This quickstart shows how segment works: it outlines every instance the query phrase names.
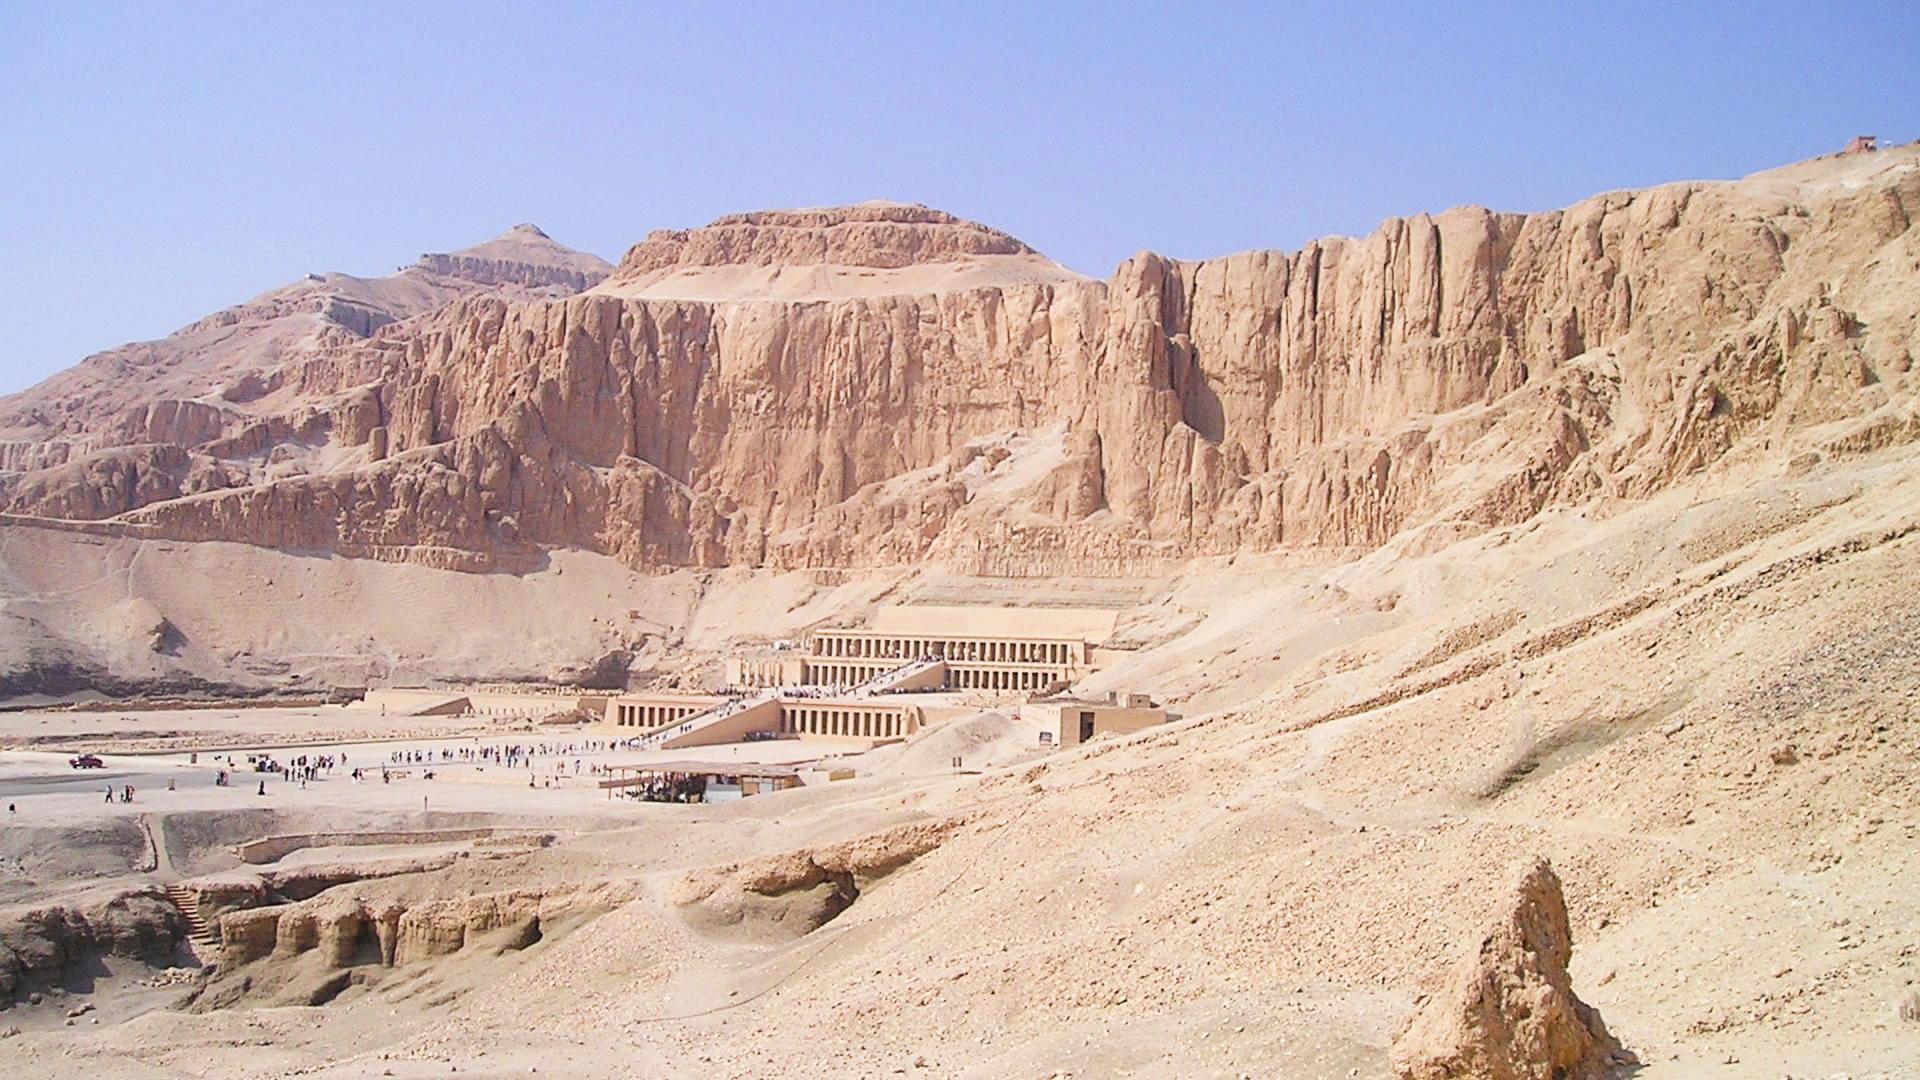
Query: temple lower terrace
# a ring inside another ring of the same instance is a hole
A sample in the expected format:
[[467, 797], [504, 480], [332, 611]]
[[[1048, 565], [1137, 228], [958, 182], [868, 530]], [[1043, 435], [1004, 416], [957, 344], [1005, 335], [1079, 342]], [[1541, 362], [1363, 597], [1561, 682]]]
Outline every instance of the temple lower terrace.
[[644, 748], [675, 749], [774, 738], [857, 740], [869, 743], [902, 739], [919, 730], [923, 723], [923, 709], [911, 702], [814, 696], [811, 688], [797, 687], [785, 690], [769, 689], [749, 697], [714, 697], [698, 699], [689, 696], [639, 693], [612, 698], [607, 707], [607, 723], [638, 735]]
[[646, 694], [642, 695], [624, 695], [608, 699], [605, 720], [616, 727], [633, 728], [649, 731], [667, 726], [725, 703], [727, 698], [715, 695]]

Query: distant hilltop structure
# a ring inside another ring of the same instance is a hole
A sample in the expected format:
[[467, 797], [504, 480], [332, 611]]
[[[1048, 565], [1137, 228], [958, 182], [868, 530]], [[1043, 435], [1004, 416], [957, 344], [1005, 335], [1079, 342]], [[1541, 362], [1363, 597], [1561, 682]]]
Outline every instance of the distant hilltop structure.
[[1852, 154], [1875, 152], [1878, 148], [1878, 138], [1873, 135], [1855, 135], [1844, 149], [1843, 153]]

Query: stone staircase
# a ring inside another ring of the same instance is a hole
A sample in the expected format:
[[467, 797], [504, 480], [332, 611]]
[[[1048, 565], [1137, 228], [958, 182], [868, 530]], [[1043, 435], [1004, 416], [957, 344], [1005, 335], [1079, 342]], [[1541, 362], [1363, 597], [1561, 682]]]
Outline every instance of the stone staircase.
[[909, 661], [901, 666], [883, 671], [850, 689], [846, 696], [861, 698], [870, 697], [887, 689], [899, 682], [944, 661], [938, 657], [926, 657]]
[[191, 940], [197, 945], [204, 947], [219, 947], [220, 939], [216, 927], [208, 921], [200, 911], [197, 896], [192, 890], [178, 883], [170, 883], [163, 886], [167, 896], [181, 912], [186, 922]]
[[654, 749], [669, 741], [692, 733], [731, 717], [747, 709], [780, 697], [780, 688], [766, 688], [751, 696], [727, 700], [702, 712], [688, 716], [682, 720], [654, 730], [639, 738], [635, 744], [637, 749]]

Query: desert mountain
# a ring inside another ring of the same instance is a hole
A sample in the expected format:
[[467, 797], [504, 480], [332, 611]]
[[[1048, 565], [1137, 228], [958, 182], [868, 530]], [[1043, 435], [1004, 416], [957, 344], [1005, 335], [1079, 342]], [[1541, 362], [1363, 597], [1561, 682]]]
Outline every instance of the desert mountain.
[[[362, 335], [342, 328], [260, 366], [259, 391], [227, 396], [179, 378], [125, 379], [69, 412], [55, 383], [17, 399], [60, 416], [73, 461], [7, 473], [0, 542], [0, 741], [21, 806], [0, 839], [0, 985], [17, 991], [0, 1048], [5, 1075], [711, 1075], [1580, 1077], [1908, 1075], [1920, 1009], [1913, 854], [1920, 837], [1920, 438], [1913, 357], [1920, 329], [1920, 146], [1825, 158], [1739, 180], [1612, 193], [1543, 215], [1464, 209], [1389, 221], [1370, 236], [1192, 263], [1141, 254], [1105, 282], [1078, 278], [993, 230], [901, 204], [749, 214], [644, 240], [600, 283], [531, 285], [494, 250], [403, 273], [490, 279]], [[897, 613], [967, 625], [948, 605], [1018, 606], [1027, 629], [1096, 612], [1104, 663], [1074, 682], [1076, 697], [1147, 693], [1180, 719], [1050, 748], [1023, 692], [952, 691], [945, 714], [900, 743], [823, 748], [853, 778], [696, 806], [615, 801], [590, 767], [605, 728], [541, 724], [542, 715], [441, 717], [289, 702], [346, 687], [539, 683], [705, 691], [735, 659]], [[455, 743], [548, 744], [538, 763], [427, 776], [217, 787], [183, 747], [350, 750], [355, 766]], [[212, 972], [153, 972], [196, 914], [215, 914], [223, 949]], [[234, 479], [194, 494], [171, 489], [160, 454]], [[235, 863], [257, 838], [311, 844], [272, 866]], [[142, 708], [128, 696], [218, 693], [214, 708]], [[439, 842], [474, 825], [514, 831], [450, 851]], [[96, 781], [141, 786], [140, 802], [101, 803]], [[68, 767], [79, 751], [114, 758], [106, 776]], [[239, 709], [234, 694], [278, 695], [284, 707]], [[392, 829], [432, 843], [400, 856]]]
[[450, 253], [422, 255], [415, 263], [385, 277], [367, 278], [341, 273], [313, 274], [201, 319], [160, 340], [126, 345], [99, 353], [28, 391], [0, 400], [0, 467], [31, 471], [75, 461], [103, 448], [150, 444], [193, 448], [243, 428], [252, 416], [300, 410], [301, 401], [254, 405], [277, 389], [275, 374], [286, 363], [368, 338], [383, 327], [442, 306], [456, 298], [482, 292], [527, 299], [568, 295], [596, 283], [611, 269], [602, 259], [558, 245], [534, 225], [524, 223], [485, 243]]
[[698, 229], [652, 233], [600, 281], [601, 264], [526, 227], [373, 281], [332, 274], [277, 290], [150, 344], [108, 352], [0, 405], [7, 438], [0, 496], [13, 521], [126, 538], [221, 541], [468, 570], [529, 570], [563, 548], [613, 556], [630, 567], [888, 568], [913, 564], [998, 576], [1164, 572], [1196, 557], [1294, 549], [1368, 550], [1404, 533], [1418, 550], [1523, 521], [1551, 504], [1608, 508], [1656, 494], [1686, 476], [1805, 453], [1852, 454], [1915, 439], [1920, 249], [1909, 215], [1920, 202], [1920, 148], [1814, 160], [1732, 182], [1695, 182], [1600, 195], [1558, 212], [1510, 215], [1471, 207], [1387, 221], [1370, 235], [1195, 262], [1138, 254], [1103, 282], [1078, 277], [1006, 234], [923, 207], [894, 203], [730, 215]]
[[921, 206], [872, 200], [846, 208], [759, 212], [724, 217], [699, 230], [658, 230], [629, 251], [614, 274], [593, 292], [622, 298], [703, 301], [825, 301], [899, 294], [929, 294], [1036, 284], [1068, 284], [1086, 280], [1004, 233]]
[[340, 401], [306, 394], [287, 383], [302, 362], [349, 350], [395, 324], [473, 294], [527, 300], [566, 296], [598, 282], [611, 268], [601, 259], [559, 245], [532, 224], [522, 224], [483, 244], [449, 253], [427, 255], [387, 277], [364, 278], [342, 273], [313, 274], [197, 321], [159, 341], [132, 344], [100, 353], [25, 392], [0, 400], [0, 487], [11, 509], [57, 518], [97, 519], [180, 496], [265, 483], [332, 466], [337, 447], [327, 433]]

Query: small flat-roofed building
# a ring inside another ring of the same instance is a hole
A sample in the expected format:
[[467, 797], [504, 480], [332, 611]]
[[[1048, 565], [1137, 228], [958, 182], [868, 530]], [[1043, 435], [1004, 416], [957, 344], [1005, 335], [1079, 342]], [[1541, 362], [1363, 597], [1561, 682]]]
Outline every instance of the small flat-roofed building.
[[790, 765], [725, 762], [678, 761], [634, 766], [611, 766], [612, 777], [598, 781], [601, 788], [650, 801], [687, 802], [720, 802], [801, 786], [798, 769]]
[[1057, 746], [1080, 745], [1100, 735], [1125, 735], [1168, 722], [1174, 716], [1142, 694], [1110, 694], [1104, 699], [1054, 698], [1031, 701], [1022, 706], [1022, 718], [1030, 722], [1038, 722], [1053, 733]]

